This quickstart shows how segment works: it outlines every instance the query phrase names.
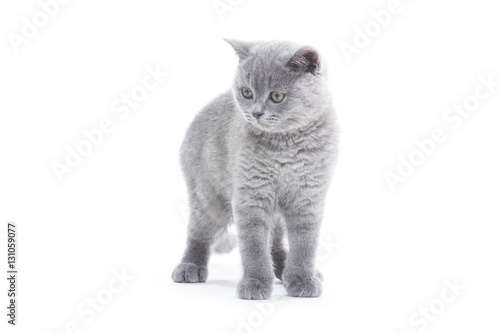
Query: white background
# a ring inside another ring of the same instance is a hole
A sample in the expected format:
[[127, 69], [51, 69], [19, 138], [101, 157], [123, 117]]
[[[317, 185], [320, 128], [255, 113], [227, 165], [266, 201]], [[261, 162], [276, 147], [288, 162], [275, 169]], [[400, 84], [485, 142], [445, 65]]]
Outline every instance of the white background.
[[[434, 306], [438, 313], [422, 332], [493, 332], [499, 330], [499, 193], [500, 86], [455, 130], [442, 119], [447, 109], [473, 95], [482, 75], [500, 81], [499, 9], [492, 0], [457, 1], [401, 0], [399, 13], [348, 62], [340, 47], [342, 42], [352, 44], [358, 29], [375, 19], [369, 13], [387, 8], [389, 1], [295, 1], [233, 0], [231, 10], [219, 17], [212, 0], [200, 1], [69, 1], [16, 52], [8, 37], [22, 32], [23, 16], [29, 19], [42, 9], [36, 0], [3, 1], [0, 6], [0, 190], [1, 252], [6, 251], [5, 236], [7, 221], [18, 222], [19, 268], [18, 326], [6, 325], [6, 280], [1, 285], [1, 331], [60, 333], [74, 321], [79, 332], [359, 332], [417, 332], [424, 324], [412, 325], [409, 320], [419, 308]], [[271, 302], [242, 301], [234, 295], [240, 272], [239, 252], [212, 258], [207, 284], [174, 284], [169, 276], [182, 255], [186, 232], [186, 192], [178, 161], [178, 150], [187, 126], [199, 109], [217, 95], [229, 88], [237, 62], [234, 52], [221, 38], [249, 40], [282, 39], [316, 47], [328, 64], [332, 91], [341, 129], [341, 150], [323, 221], [319, 266], [325, 276], [323, 296], [316, 299], [287, 298], [283, 285], [276, 283]], [[110, 118], [116, 127], [81, 163], [59, 181], [51, 165], [55, 161], [64, 163], [67, 146], [74, 147], [84, 139], [82, 131], [97, 128], [103, 118]], [[436, 127], [444, 129], [448, 140], [435, 146], [433, 153], [392, 191], [384, 177], [385, 172], [397, 172], [399, 155], [407, 158], [417, 147], [414, 141], [429, 138]], [[159, 67], [170, 75], [123, 121], [112, 110], [112, 103], [142, 82], [148, 66]], [[115, 269], [135, 277], [88, 322], [76, 312], [91, 297], [105, 297]], [[441, 310], [447, 278], [468, 288]]]

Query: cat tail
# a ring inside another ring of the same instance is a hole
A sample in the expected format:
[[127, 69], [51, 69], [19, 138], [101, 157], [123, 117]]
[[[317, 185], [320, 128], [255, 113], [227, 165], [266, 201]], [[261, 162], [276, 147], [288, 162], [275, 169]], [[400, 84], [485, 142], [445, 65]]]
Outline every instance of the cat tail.
[[235, 234], [235, 233], [228, 231], [230, 230], [225, 230], [218, 238], [214, 244], [212, 246], [212, 251], [219, 254], [229, 253], [230, 252], [236, 247], [237, 243], [237, 238]]

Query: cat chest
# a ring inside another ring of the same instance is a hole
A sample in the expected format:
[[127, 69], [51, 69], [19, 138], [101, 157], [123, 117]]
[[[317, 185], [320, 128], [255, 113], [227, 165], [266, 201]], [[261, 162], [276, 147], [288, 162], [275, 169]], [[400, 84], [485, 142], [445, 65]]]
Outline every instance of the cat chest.
[[290, 188], [296, 186], [300, 187], [303, 183], [307, 182], [309, 178], [318, 172], [314, 157], [311, 155], [299, 150], [289, 151], [267, 151], [263, 150], [257, 151], [254, 150], [244, 155], [240, 161], [240, 181], [251, 187], [256, 186], [276, 189], [283, 188]]

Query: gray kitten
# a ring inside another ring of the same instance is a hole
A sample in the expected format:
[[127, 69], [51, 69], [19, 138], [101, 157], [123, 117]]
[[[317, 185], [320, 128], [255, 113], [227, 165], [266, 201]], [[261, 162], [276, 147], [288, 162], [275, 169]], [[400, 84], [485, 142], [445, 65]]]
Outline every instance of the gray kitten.
[[[216, 98], [199, 113], [190, 126], [181, 148], [181, 162], [189, 193], [190, 213], [187, 246], [182, 260], [171, 275], [175, 282], [205, 282], [208, 274], [207, 263], [211, 252], [229, 250], [233, 242], [227, 234], [229, 224], [235, 222], [243, 267], [243, 276], [237, 287], [238, 296], [243, 299], [266, 299], [271, 296], [274, 276], [282, 280], [289, 296], [318, 297], [322, 292], [321, 275], [314, 267], [319, 230], [332, 166], [337, 154], [337, 129], [324, 64], [315, 50], [310, 47], [298, 47], [292, 43], [279, 41], [253, 42], [226, 40], [234, 49], [240, 59], [232, 89]], [[289, 251], [285, 248], [284, 239], [287, 234]]]

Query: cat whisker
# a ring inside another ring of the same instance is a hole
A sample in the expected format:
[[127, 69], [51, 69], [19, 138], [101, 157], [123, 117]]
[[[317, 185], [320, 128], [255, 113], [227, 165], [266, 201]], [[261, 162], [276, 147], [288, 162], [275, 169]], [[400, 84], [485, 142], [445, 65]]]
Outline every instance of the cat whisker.
[[245, 121], [250, 122], [252, 118], [252, 116], [248, 113], [243, 113], [243, 118], [244, 116]]

